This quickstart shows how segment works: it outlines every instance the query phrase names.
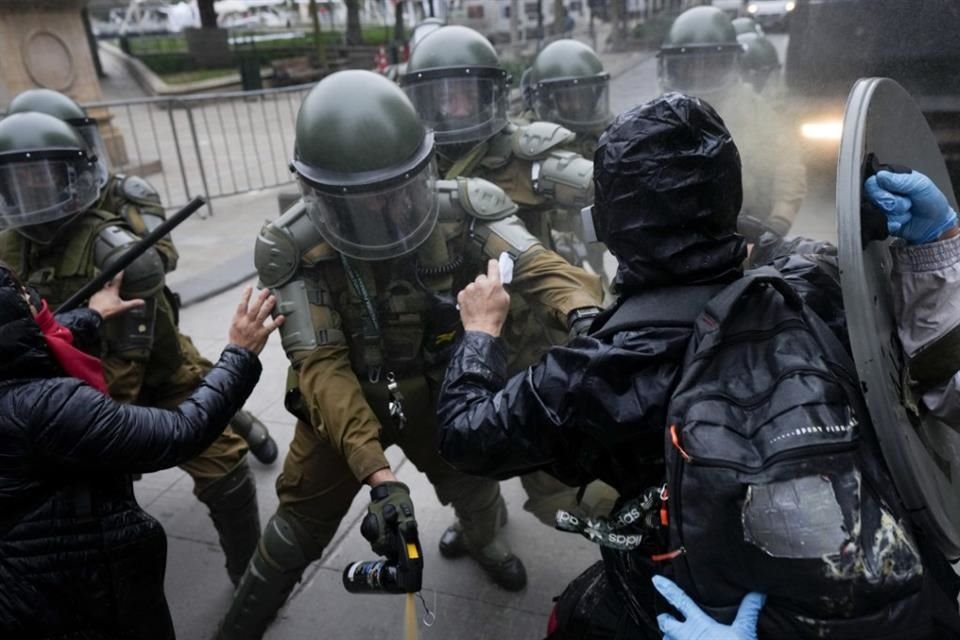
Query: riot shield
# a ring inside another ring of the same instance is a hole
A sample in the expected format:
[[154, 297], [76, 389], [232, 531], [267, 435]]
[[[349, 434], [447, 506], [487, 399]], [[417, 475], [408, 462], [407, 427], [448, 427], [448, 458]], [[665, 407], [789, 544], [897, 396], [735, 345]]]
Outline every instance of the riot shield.
[[890, 472], [900, 495], [919, 526], [950, 559], [960, 557], [960, 433], [931, 417], [920, 417], [904, 403], [903, 355], [897, 332], [889, 285], [891, 268], [890, 239], [866, 241], [864, 235], [876, 223], [861, 206], [862, 186], [873, 162], [908, 167], [927, 174], [947, 196], [953, 208], [957, 206], [942, 154], [919, 107], [900, 85], [887, 78], [860, 79], [852, 89], [845, 110], [837, 176], [838, 243], [843, 297], [853, 354], [871, 418]]

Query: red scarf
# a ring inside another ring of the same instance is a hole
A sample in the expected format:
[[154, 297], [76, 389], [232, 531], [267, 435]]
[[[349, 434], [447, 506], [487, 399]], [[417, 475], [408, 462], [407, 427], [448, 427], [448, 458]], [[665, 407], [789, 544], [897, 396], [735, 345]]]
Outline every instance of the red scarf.
[[105, 394], [109, 393], [108, 388], [105, 380], [101, 360], [89, 355], [73, 346], [73, 335], [69, 329], [57, 323], [47, 304], [43, 299], [42, 306], [35, 319], [43, 334], [54, 358], [68, 375], [84, 381]]

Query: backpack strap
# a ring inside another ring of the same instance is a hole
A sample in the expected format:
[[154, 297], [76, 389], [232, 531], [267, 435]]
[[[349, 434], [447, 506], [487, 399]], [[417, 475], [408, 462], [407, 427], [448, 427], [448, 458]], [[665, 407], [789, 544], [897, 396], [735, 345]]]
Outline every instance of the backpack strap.
[[692, 326], [709, 301], [726, 287], [723, 284], [668, 287], [650, 290], [623, 299], [613, 311], [592, 330], [590, 336], [599, 339], [607, 338], [619, 332], [649, 327]]
[[783, 297], [787, 305], [800, 312], [804, 309], [803, 302], [796, 290], [786, 281], [778, 270], [770, 266], [764, 266], [747, 272], [741, 277], [709, 300], [703, 310], [703, 314], [697, 321], [701, 331], [721, 330], [725, 320], [736, 317], [740, 307], [748, 298], [747, 293], [763, 286], [770, 286]]

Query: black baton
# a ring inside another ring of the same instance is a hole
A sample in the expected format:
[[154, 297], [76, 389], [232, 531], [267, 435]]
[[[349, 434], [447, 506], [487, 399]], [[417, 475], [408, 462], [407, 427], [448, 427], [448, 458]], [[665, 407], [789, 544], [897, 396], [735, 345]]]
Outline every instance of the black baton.
[[206, 204], [206, 200], [201, 196], [197, 196], [184, 207], [153, 230], [119, 257], [116, 262], [72, 295], [56, 309], [54, 313], [61, 313], [72, 310], [94, 293], [99, 290], [119, 273], [199, 209]]

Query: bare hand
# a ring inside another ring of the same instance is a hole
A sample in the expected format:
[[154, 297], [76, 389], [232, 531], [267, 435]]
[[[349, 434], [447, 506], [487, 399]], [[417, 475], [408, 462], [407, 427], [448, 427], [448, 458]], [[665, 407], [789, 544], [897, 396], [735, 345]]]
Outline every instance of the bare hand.
[[281, 314], [271, 319], [270, 314], [276, 303], [276, 298], [270, 294], [269, 289], [262, 289], [251, 302], [253, 287], [245, 287], [231, 324], [228, 337], [229, 343], [241, 347], [258, 354], [262, 351], [270, 334], [283, 324], [284, 318]]
[[120, 289], [123, 278], [123, 272], [121, 271], [99, 291], [92, 295], [88, 302], [88, 308], [95, 310], [106, 320], [135, 308], [141, 307], [145, 304], [143, 299], [123, 300], [120, 296]]
[[498, 260], [489, 260], [487, 274], [479, 276], [459, 293], [457, 298], [464, 330], [485, 332], [493, 336], [499, 336], [503, 325], [506, 321], [509, 309], [510, 297], [502, 285], [500, 279]]

